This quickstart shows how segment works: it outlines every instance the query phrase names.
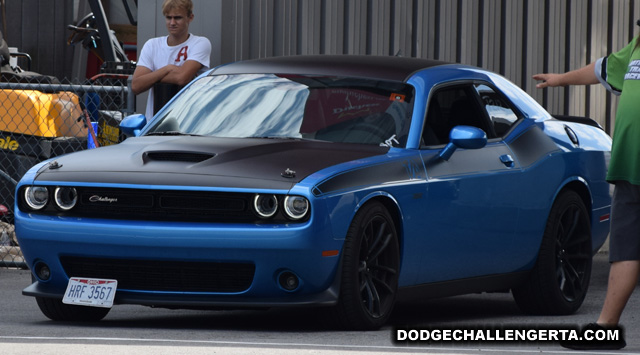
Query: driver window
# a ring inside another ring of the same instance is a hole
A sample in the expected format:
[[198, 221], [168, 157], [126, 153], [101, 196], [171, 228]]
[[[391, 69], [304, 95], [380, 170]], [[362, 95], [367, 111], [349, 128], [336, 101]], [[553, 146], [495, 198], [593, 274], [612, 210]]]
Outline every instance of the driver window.
[[477, 127], [485, 131], [489, 138], [495, 137], [492, 126], [489, 124], [486, 113], [483, 109], [477, 96], [477, 93], [472, 84], [460, 85], [439, 89], [431, 96], [428, 104], [426, 121], [424, 127], [422, 138], [422, 146], [431, 146], [447, 144], [449, 141], [449, 134], [452, 128], [459, 125], [464, 125]]
[[513, 110], [509, 104], [510, 103], [489, 86], [484, 84], [476, 84], [474, 86], [480, 97], [495, 132], [497, 137], [501, 137], [505, 135], [519, 118], [518, 114]]

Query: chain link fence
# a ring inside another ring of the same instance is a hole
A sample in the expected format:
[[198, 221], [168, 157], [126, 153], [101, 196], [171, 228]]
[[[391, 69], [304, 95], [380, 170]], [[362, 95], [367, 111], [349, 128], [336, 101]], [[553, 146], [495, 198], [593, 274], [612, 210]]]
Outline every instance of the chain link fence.
[[124, 116], [133, 113], [135, 105], [135, 98], [130, 89], [130, 76], [117, 74], [104, 74], [81, 83], [74, 83], [44, 76], [26, 77], [13, 76], [8, 78], [4, 76], [0, 79], [0, 267], [15, 267], [26, 268], [14, 231], [14, 214], [15, 190], [17, 183], [30, 168], [40, 162], [60, 155], [86, 149], [115, 144], [123, 139], [118, 127], [120, 122]]

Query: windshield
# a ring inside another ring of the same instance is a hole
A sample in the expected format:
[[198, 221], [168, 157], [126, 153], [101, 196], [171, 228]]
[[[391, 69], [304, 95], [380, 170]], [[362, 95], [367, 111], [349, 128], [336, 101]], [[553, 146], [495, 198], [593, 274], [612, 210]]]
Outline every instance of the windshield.
[[413, 91], [411, 86], [401, 83], [354, 78], [278, 75], [272, 74], [211, 75], [197, 80], [168, 106], [162, 115], [145, 134], [183, 134], [222, 137], [245, 138], [250, 137], [308, 139], [339, 142], [396, 146], [404, 146], [408, 132], [412, 107]]

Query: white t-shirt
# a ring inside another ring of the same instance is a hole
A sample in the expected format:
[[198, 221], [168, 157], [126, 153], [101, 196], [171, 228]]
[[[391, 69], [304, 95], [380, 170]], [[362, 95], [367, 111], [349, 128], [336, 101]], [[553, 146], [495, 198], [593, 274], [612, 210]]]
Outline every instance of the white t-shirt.
[[[154, 71], [171, 64], [178, 66], [182, 65], [188, 60], [195, 60], [204, 66], [198, 71], [198, 75], [209, 69], [211, 49], [211, 42], [205, 37], [190, 34], [188, 40], [176, 46], [170, 46], [167, 44], [168, 36], [158, 37], [149, 39], [144, 45], [137, 62], [137, 66], [142, 66]], [[154, 101], [153, 86], [149, 91], [145, 115], [148, 121], [153, 117]]]

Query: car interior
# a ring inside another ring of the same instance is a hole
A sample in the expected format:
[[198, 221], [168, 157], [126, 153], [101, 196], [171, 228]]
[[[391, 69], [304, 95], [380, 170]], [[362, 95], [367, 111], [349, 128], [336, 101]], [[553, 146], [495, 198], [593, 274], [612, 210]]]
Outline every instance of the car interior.
[[[449, 142], [449, 134], [453, 127], [461, 125], [472, 126], [482, 129], [487, 135], [488, 139], [497, 138], [504, 135], [518, 118], [515, 112], [493, 91], [485, 85], [468, 84], [452, 86], [439, 89], [432, 95], [428, 104], [427, 115], [423, 131], [421, 146], [435, 146], [444, 145]], [[483, 91], [480, 97], [480, 86]]]
[[[304, 120], [300, 129], [303, 137], [305, 138], [336, 142], [380, 145], [393, 137], [399, 136], [399, 132], [404, 131], [404, 124], [409, 121], [406, 116], [406, 110], [399, 110], [394, 107], [395, 102], [386, 95], [354, 89], [331, 88], [322, 90], [318, 89], [312, 91], [305, 105]], [[402, 144], [398, 142], [394, 144]]]

